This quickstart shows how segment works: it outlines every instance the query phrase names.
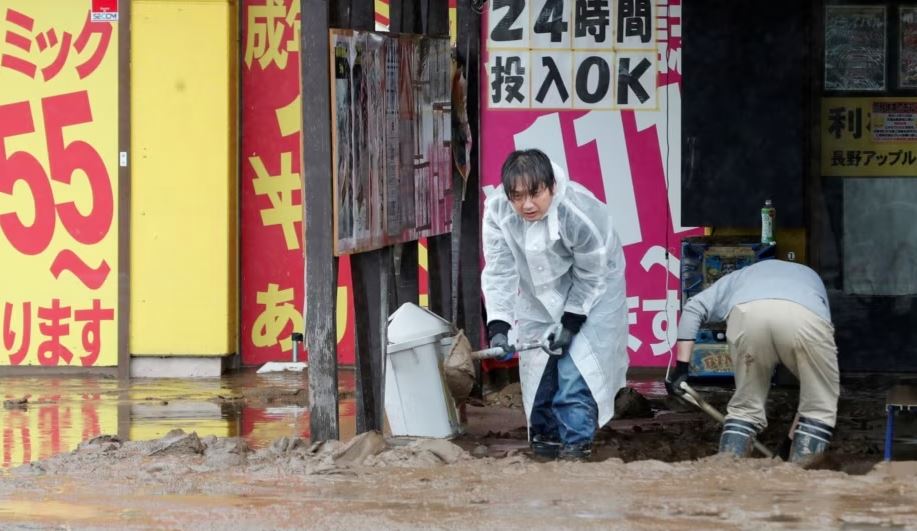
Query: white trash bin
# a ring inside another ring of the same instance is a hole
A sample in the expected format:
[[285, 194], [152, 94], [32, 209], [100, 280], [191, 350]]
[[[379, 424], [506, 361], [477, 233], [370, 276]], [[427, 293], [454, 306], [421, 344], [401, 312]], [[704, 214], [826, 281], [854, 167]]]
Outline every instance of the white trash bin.
[[393, 436], [448, 438], [455, 436], [460, 429], [456, 407], [443, 379], [442, 368], [443, 361], [451, 345], [451, 327], [447, 321], [423, 308], [411, 303], [405, 303], [389, 317], [385, 381], [385, 412]]

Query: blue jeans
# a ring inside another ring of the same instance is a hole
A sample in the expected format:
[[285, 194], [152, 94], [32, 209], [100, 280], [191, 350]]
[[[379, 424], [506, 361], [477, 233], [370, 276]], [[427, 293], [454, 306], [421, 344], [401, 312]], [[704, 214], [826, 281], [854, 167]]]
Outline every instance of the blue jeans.
[[573, 447], [591, 445], [597, 428], [598, 410], [597, 405], [587, 385], [568, 352], [564, 352], [563, 356], [550, 356], [535, 396], [530, 418], [531, 437], [539, 436], [544, 440], [561, 442], [565, 447]]

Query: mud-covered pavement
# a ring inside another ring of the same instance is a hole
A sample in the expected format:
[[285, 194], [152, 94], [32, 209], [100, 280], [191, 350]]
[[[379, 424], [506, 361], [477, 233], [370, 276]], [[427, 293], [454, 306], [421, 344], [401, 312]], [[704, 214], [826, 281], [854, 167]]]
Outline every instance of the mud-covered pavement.
[[[824, 469], [805, 471], [783, 462], [761, 459], [738, 461], [713, 456], [719, 429], [701, 414], [665, 398], [658, 382], [632, 382], [636, 390], [623, 397], [621, 416], [600, 432], [595, 463], [535, 462], [526, 451], [524, 421], [512, 387], [484, 399], [492, 405], [468, 407], [468, 433], [451, 442], [391, 440], [370, 433], [350, 440], [313, 445], [301, 436], [301, 419], [273, 428], [271, 440], [242, 431], [232, 436], [200, 435], [191, 422], [151, 440], [127, 440], [139, 437], [96, 436], [73, 451], [65, 447], [57, 455], [10, 468], [0, 478], [0, 528], [192, 528], [199, 529], [352, 528], [624, 528], [628, 529], [917, 528], [917, 462], [880, 463], [886, 380], [880, 379], [844, 387], [836, 444]], [[255, 384], [256, 391], [227, 387], [210, 397], [228, 416], [260, 400], [273, 409], [302, 397], [289, 386], [278, 386], [273, 392]], [[773, 448], [788, 426], [796, 400], [793, 390], [776, 389], [770, 404], [772, 422], [762, 439]], [[140, 393], [122, 407], [159, 400], [175, 405], [199, 395], [160, 397]], [[896, 458], [912, 457], [907, 418], [902, 418]], [[704, 395], [722, 409], [730, 391], [707, 387]], [[23, 410], [3, 409], [1, 421]]]

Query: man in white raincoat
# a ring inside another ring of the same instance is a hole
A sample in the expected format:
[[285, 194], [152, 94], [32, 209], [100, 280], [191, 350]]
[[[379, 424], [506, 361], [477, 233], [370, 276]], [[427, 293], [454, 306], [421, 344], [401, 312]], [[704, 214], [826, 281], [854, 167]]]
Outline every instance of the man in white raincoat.
[[582, 186], [573, 182], [538, 149], [511, 152], [502, 167], [502, 185], [486, 199], [482, 232], [485, 262], [482, 278], [491, 347], [503, 347], [512, 356], [507, 334], [514, 327], [517, 342], [534, 342], [550, 336], [550, 348], [559, 355], [533, 350], [520, 353], [520, 375], [531, 444], [536, 455], [552, 458], [588, 459], [596, 430], [613, 418], [615, 393], [624, 386], [628, 361], [626, 346], [628, 328], [622, 248], [607, 207]]

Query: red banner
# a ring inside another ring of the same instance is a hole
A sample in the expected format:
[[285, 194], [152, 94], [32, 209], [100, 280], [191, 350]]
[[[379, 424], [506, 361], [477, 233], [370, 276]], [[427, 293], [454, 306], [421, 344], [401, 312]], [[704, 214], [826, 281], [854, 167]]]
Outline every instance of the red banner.
[[[291, 335], [294, 330], [303, 331], [304, 269], [302, 172], [300, 167], [302, 142], [301, 135], [299, 44], [299, 2], [295, 0], [245, 0], [243, 9], [242, 116], [242, 163], [240, 201], [241, 306], [242, 360], [244, 365], [257, 365], [269, 361], [287, 361], [291, 359]], [[346, 364], [353, 363], [353, 309], [349, 259], [340, 260], [337, 322], [338, 326], [339, 362]]]

